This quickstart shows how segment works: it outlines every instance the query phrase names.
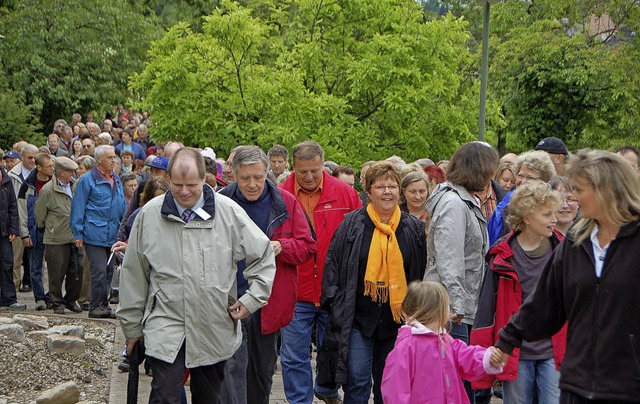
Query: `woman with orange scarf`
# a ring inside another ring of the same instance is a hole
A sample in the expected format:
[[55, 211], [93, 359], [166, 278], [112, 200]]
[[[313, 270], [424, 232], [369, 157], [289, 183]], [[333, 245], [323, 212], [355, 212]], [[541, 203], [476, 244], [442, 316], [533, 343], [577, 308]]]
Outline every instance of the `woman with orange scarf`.
[[323, 278], [321, 304], [330, 311], [322, 345], [317, 358], [319, 384], [334, 387], [342, 385], [345, 403], [368, 403], [372, 388], [372, 379], [375, 403], [382, 403], [380, 384], [387, 354], [393, 349], [398, 329], [403, 323], [401, 305], [407, 290], [407, 284], [414, 280], [422, 279], [426, 263], [425, 223], [405, 212], [401, 212], [398, 203], [400, 188], [400, 173], [391, 162], [378, 162], [367, 171], [366, 188], [370, 201], [367, 207], [348, 214], [334, 236], [326, 258]]

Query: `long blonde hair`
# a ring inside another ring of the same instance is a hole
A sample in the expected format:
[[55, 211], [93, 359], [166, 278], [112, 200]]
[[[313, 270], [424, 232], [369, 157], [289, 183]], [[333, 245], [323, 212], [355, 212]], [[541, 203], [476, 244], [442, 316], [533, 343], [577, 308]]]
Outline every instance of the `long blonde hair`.
[[[447, 292], [443, 285], [437, 282], [429, 281], [414, 281], [409, 286], [404, 300], [402, 304], [402, 309], [405, 315], [405, 321], [408, 323], [415, 321], [425, 325], [436, 322], [440, 328], [444, 328], [447, 324], [450, 314], [450, 300]], [[440, 330], [431, 330], [437, 332]]]
[[[640, 218], [640, 179], [636, 170], [621, 156], [608, 151], [584, 149], [580, 151], [569, 160], [566, 170], [566, 175], [571, 179], [578, 178], [587, 182], [593, 187], [597, 201], [612, 224], [616, 226], [622, 226]], [[579, 244], [588, 237], [596, 224], [595, 219], [583, 218], [576, 223], [571, 232], [574, 236], [577, 244]]]

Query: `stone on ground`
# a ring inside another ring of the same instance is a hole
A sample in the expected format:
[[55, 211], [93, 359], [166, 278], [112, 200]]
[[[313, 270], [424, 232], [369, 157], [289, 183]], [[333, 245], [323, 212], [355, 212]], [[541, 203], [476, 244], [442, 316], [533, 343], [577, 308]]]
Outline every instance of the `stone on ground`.
[[74, 404], [78, 402], [80, 397], [80, 392], [78, 386], [73, 382], [67, 382], [45, 391], [36, 398], [36, 404]]
[[14, 322], [21, 325], [25, 331], [40, 330], [49, 328], [49, 326], [47, 318], [42, 316], [16, 314], [13, 318]]
[[57, 353], [64, 353], [76, 355], [80, 355], [84, 354], [85, 350], [85, 341], [80, 338], [72, 336], [52, 334], [52, 335], [47, 336], [47, 347], [50, 352]]
[[13, 341], [18, 342], [22, 342], [25, 338], [23, 327], [18, 324], [0, 324], [0, 334]]

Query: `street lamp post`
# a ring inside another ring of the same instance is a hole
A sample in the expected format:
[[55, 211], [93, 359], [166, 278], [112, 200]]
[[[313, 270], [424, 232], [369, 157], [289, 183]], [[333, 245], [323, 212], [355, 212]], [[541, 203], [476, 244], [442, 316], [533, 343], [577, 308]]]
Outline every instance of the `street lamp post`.
[[486, 111], [487, 82], [488, 72], [488, 52], [490, 16], [490, 3], [496, 0], [483, 0], [484, 12], [482, 47], [481, 65], [480, 74], [481, 85], [480, 92], [479, 134], [478, 135], [478, 141], [484, 141], [485, 137]]

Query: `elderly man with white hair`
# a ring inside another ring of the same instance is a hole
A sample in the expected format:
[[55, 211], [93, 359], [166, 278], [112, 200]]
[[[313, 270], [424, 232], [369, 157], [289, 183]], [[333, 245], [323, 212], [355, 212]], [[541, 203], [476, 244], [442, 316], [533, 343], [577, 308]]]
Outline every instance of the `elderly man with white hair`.
[[91, 294], [89, 318], [116, 318], [108, 304], [108, 295], [114, 268], [114, 259], [109, 259], [111, 246], [116, 242], [119, 223], [125, 213], [126, 205], [124, 194], [119, 178], [114, 171], [116, 160], [115, 149], [111, 146], [101, 145], [96, 148], [95, 157], [98, 165], [79, 179], [71, 205], [70, 223], [75, 245], [79, 248], [84, 246], [88, 258], [90, 262]]

